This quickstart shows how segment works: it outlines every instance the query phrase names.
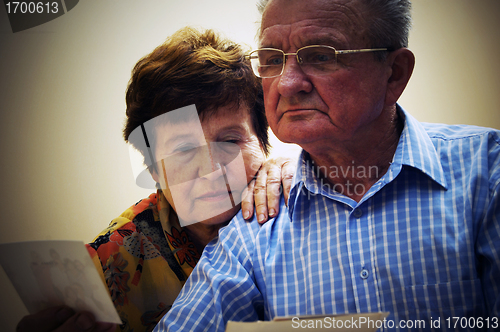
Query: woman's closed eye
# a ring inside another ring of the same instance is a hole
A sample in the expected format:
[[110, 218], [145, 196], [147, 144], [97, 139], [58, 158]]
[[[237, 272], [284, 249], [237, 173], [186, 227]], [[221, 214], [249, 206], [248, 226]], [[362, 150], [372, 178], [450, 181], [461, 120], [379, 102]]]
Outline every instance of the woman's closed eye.
[[193, 152], [190, 150], [193, 150], [198, 147], [190, 143], [184, 143], [186, 144], [181, 144], [174, 148], [174, 149], [171, 154]]
[[200, 147], [195, 145], [191, 143], [186, 143], [177, 145], [167, 158], [171, 163], [179, 165], [185, 165], [190, 162], [199, 151]]
[[226, 143], [238, 144], [240, 141], [240, 139], [239, 138], [227, 138], [225, 139], [221, 142]]

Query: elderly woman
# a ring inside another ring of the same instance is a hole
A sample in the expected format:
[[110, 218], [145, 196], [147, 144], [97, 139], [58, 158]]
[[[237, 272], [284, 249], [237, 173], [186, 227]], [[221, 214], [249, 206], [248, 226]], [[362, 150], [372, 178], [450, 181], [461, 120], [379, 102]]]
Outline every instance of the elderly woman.
[[[122, 331], [150, 331], [169, 309], [198, 260], [205, 245], [215, 237], [219, 229], [228, 223], [239, 210], [247, 188], [263, 164], [269, 150], [268, 127], [264, 111], [260, 82], [255, 76], [240, 47], [236, 44], [220, 38], [210, 30], [203, 32], [185, 28], [172, 35], [167, 41], [137, 63], [133, 71], [126, 95], [127, 113], [124, 136], [143, 156], [149, 172], [157, 183], [158, 191], [134, 205], [117, 218], [87, 246], [93, 260], [108, 287], [114, 304], [123, 322], [116, 330]], [[18, 331], [110, 331], [116, 326], [104, 323], [97, 323], [86, 313], [75, 313], [64, 306], [38, 315], [27, 316], [19, 325]], [[274, 170], [286, 167], [286, 161], [280, 160]], [[276, 194], [270, 198], [269, 210], [278, 198]], [[284, 172], [289, 179], [291, 172]], [[253, 203], [251, 197], [245, 201]]]

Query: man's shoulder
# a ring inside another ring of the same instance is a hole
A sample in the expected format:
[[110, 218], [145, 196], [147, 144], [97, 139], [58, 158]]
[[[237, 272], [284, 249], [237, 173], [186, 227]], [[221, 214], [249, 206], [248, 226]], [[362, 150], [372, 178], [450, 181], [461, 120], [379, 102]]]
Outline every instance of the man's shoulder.
[[469, 125], [453, 125], [429, 123], [422, 124], [436, 149], [440, 153], [442, 164], [447, 164], [451, 168], [461, 168], [465, 171], [467, 168], [469, 174], [472, 172], [481, 172], [485, 174], [497, 184], [500, 179], [500, 130], [484, 127]]
[[242, 235], [243, 236], [253, 234], [257, 234], [260, 229], [260, 225], [257, 221], [255, 213], [251, 219], [245, 220], [242, 215], [241, 209], [224, 228], [223, 226], [219, 231], [219, 238], [225, 238], [232, 235], [233, 233]]
[[482, 158], [486, 163], [488, 159], [496, 159], [500, 154], [500, 130], [490, 128], [471, 125], [454, 125], [430, 123], [421, 123], [436, 149], [442, 151], [447, 154], [460, 154], [460, 159], [476, 159], [482, 156], [489, 156], [486, 158]]
[[244, 247], [245, 251], [250, 253], [254, 250], [255, 244], [259, 238], [267, 239], [275, 229], [279, 225], [289, 218], [288, 215], [288, 209], [282, 196], [280, 203], [280, 213], [274, 218], [272, 218], [262, 225], [258, 223], [255, 212], [251, 219], [247, 220], [244, 219], [241, 211], [237, 213], [229, 223], [228, 225], [220, 229], [218, 237], [210, 244], [214, 246], [221, 245], [228, 247], [228, 245], [232, 246], [234, 250], [242, 250], [238, 246]]
[[217, 242], [228, 242], [233, 243], [238, 242], [244, 246], [248, 246], [253, 245], [258, 234], [262, 228], [262, 224], [259, 224], [256, 217], [256, 212], [251, 219], [247, 220], [243, 219], [241, 209], [232, 219], [229, 224], [219, 230], [219, 234]]
[[488, 139], [499, 144], [500, 144], [500, 130], [492, 128], [471, 125], [451, 124], [429, 123], [421, 123], [427, 133], [431, 139], [438, 139], [446, 141], [460, 140], [472, 138], [484, 139]]

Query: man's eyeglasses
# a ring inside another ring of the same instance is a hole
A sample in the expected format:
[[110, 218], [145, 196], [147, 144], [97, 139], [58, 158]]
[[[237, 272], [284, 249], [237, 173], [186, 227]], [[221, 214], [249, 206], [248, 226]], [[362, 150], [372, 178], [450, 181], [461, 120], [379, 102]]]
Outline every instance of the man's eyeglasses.
[[337, 69], [337, 54], [347, 54], [382, 51], [389, 51], [389, 48], [360, 49], [354, 50], [337, 50], [331, 46], [321, 45], [310, 45], [301, 48], [295, 53], [286, 53], [281, 50], [272, 48], [265, 48], [254, 50], [247, 56], [250, 60], [254, 74], [261, 78], [268, 78], [280, 76], [283, 72], [286, 61], [286, 57], [290, 55], [295, 55], [298, 63], [305, 74], [317, 76], [328, 74]]

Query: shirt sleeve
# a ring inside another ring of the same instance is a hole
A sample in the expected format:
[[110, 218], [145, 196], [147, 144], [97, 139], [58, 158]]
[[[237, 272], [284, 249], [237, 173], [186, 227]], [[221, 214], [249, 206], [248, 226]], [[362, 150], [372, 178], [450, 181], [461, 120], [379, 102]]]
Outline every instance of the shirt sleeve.
[[255, 321], [263, 318], [263, 298], [255, 283], [252, 256], [256, 236], [260, 228], [259, 224], [254, 220], [250, 222], [244, 221], [240, 212], [229, 225], [219, 231], [219, 237], [211, 242], [205, 249], [200, 260], [196, 266], [170, 310], [161, 320], [154, 331], [158, 332], [169, 331], [224, 331], [227, 321], [231, 320], [244, 321]]
[[480, 277], [489, 318], [497, 317], [499, 319], [498, 323], [500, 324], [500, 141], [495, 134], [494, 150], [490, 148], [489, 160], [490, 166], [490, 196], [484, 219], [479, 228], [476, 245], [477, 260], [479, 277]]
[[498, 317], [500, 320], [500, 200], [500, 186], [498, 186], [490, 203], [490, 207], [487, 212], [485, 219], [479, 232], [477, 243], [478, 263], [479, 275], [480, 275], [484, 296], [489, 317]]

